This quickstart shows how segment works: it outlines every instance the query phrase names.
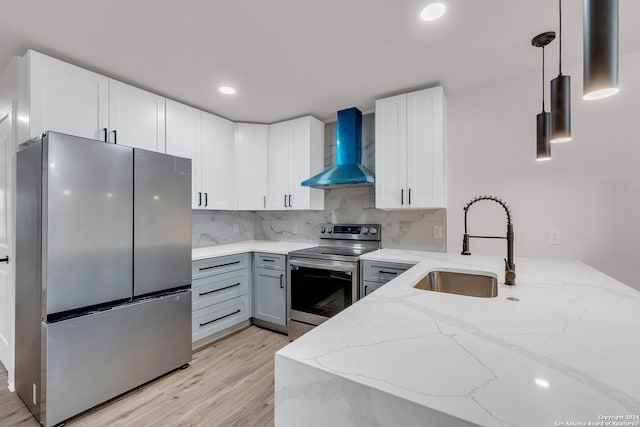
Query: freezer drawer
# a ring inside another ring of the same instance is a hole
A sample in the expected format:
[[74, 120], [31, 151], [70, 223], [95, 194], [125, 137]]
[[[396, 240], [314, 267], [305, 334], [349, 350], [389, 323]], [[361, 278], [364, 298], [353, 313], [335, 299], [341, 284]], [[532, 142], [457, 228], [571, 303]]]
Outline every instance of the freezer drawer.
[[40, 421], [46, 426], [51, 426], [179, 367], [191, 361], [191, 290], [181, 292], [126, 305], [109, 310], [50, 324], [45, 324], [46, 343], [46, 376], [43, 380], [41, 393], [46, 396]]

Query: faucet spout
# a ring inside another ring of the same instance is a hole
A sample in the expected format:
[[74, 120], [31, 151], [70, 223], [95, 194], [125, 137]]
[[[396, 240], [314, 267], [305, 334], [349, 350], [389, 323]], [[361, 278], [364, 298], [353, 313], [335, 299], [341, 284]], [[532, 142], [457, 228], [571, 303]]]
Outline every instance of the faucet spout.
[[[500, 199], [493, 196], [485, 196], [487, 195], [473, 198], [464, 208], [464, 230], [462, 250], [461, 255], [471, 255], [469, 242], [470, 238], [493, 238], [506, 239], [507, 241], [507, 257], [505, 260], [505, 284], [513, 286], [515, 283], [516, 274], [515, 272], [514, 253], [513, 245], [514, 239], [513, 225], [511, 219], [511, 213], [508, 206]], [[507, 231], [506, 236], [475, 236], [469, 235], [467, 227], [467, 215], [470, 207], [475, 203], [482, 200], [488, 200], [493, 201], [501, 205], [505, 210], [507, 217]]]

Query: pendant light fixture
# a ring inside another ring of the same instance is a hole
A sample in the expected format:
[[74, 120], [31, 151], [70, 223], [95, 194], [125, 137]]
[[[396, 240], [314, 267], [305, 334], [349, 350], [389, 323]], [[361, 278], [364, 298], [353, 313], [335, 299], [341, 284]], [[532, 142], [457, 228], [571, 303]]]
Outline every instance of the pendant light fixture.
[[583, 21], [583, 99], [588, 100], [599, 99], [610, 96], [618, 92], [618, 47], [619, 7], [618, 0], [584, 0]]
[[555, 32], [551, 31], [540, 34], [533, 38], [532, 43], [533, 46], [542, 48], [542, 112], [536, 116], [537, 140], [537, 161], [545, 161], [551, 159], [550, 147], [551, 131], [551, 114], [545, 111], [545, 107], [544, 94], [545, 90], [544, 69], [545, 64], [544, 57], [544, 48], [555, 39]]
[[559, 0], [559, 73], [557, 77], [551, 80], [550, 100], [551, 108], [551, 143], [558, 143], [567, 142], [572, 139], [571, 134], [571, 80], [570, 76], [562, 74], [562, 2]]

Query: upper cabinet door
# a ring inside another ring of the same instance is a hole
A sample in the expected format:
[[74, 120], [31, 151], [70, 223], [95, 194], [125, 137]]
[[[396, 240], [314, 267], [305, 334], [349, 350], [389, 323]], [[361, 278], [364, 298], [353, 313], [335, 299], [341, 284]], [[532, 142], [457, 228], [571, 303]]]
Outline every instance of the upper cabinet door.
[[177, 156], [192, 159], [192, 209], [198, 209], [202, 207], [201, 159], [201, 138], [202, 134], [201, 115], [201, 111], [189, 106], [167, 99], [166, 102], [166, 153]]
[[87, 138], [104, 140], [104, 133], [103, 129], [108, 128], [109, 82], [108, 78], [92, 72], [33, 51], [29, 51], [27, 55], [28, 60], [30, 87], [29, 95], [30, 121], [29, 137], [39, 137], [44, 132], [49, 130]]
[[202, 112], [202, 185], [204, 209], [219, 210], [235, 210], [235, 190], [234, 151], [235, 125], [232, 121], [208, 113]]
[[300, 118], [289, 121], [291, 142], [290, 140], [291, 189], [290, 208], [301, 210], [308, 210], [312, 209], [319, 210], [324, 209], [324, 190], [301, 186], [301, 182], [321, 172], [324, 168], [324, 123], [310, 116]]
[[406, 165], [407, 151], [407, 94], [376, 100], [375, 113], [375, 166], [376, 181], [375, 185], [376, 207], [382, 209], [402, 208], [408, 201], [408, 194], [405, 195], [407, 174]]
[[235, 153], [236, 159], [236, 180], [237, 200], [236, 209], [254, 211], [266, 209], [268, 171], [267, 169], [269, 125], [238, 123], [236, 127]]
[[158, 152], [165, 152], [165, 98], [129, 85], [110, 79], [109, 138], [110, 142]]
[[290, 153], [290, 127], [288, 122], [282, 122], [269, 126], [268, 161], [268, 197], [267, 204], [269, 210], [283, 210], [289, 208], [289, 196], [291, 193], [291, 179], [290, 166], [291, 162]]
[[427, 208], [446, 207], [446, 188], [444, 130], [444, 98], [442, 86], [407, 94], [407, 199], [408, 207]]

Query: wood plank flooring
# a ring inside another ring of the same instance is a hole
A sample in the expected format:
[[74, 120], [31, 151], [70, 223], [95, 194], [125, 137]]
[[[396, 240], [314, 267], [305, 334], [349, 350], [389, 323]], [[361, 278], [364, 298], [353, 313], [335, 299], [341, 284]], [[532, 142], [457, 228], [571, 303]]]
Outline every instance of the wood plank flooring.
[[[194, 353], [190, 368], [178, 370], [69, 420], [66, 425], [70, 427], [91, 426], [202, 426], [247, 427], [273, 426], [274, 386], [274, 353], [289, 342], [286, 336], [251, 326], [202, 348]], [[6, 388], [7, 373], [0, 364], [0, 426], [34, 427], [39, 425], [15, 393], [9, 393]]]

